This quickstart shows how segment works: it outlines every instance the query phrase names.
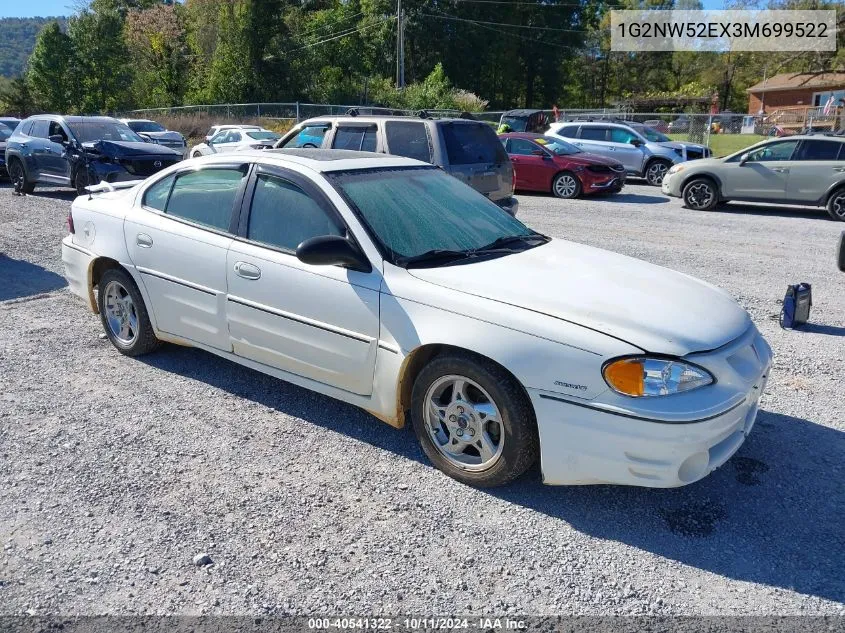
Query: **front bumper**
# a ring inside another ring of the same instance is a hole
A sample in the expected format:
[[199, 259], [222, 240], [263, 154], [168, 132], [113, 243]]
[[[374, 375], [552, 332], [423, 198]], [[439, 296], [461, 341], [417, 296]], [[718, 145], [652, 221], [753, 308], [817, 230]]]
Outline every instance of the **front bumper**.
[[624, 187], [625, 179], [625, 174], [616, 174], [608, 176], [607, 175], [597, 176], [593, 175], [586, 178], [582, 178], [582, 190], [585, 194], [613, 191], [619, 192]]
[[93, 291], [89, 283], [91, 264], [95, 258], [94, 254], [82, 247], [73, 243], [73, 236], [69, 235], [62, 240], [62, 259], [66, 279], [71, 292], [83, 299], [92, 311], [97, 312]]
[[498, 200], [494, 202], [511, 215], [515, 217], [518, 211], [519, 204], [516, 197], [511, 196], [511, 197]]
[[681, 197], [682, 193], [680, 190], [681, 180], [680, 173], [676, 173], [672, 174], [667, 174], [663, 179], [661, 186], [661, 192], [665, 195], [676, 197]]
[[[536, 413], [541, 447], [541, 461], [544, 483], [554, 485], [593, 484], [618, 484], [660, 488], [680, 487], [699, 480], [722, 465], [737, 451], [753, 428], [771, 366], [771, 350], [755, 330], [756, 340], [745, 337], [742, 346], [735, 346], [717, 360], [735, 364], [743, 375], [744, 391], [736, 394], [736, 401], [725, 409], [697, 420], [681, 422], [651, 418], [647, 419], [601, 409], [592, 403], [532, 389], [528, 390]], [[751, 349], [759, 362], [749, 361]]]

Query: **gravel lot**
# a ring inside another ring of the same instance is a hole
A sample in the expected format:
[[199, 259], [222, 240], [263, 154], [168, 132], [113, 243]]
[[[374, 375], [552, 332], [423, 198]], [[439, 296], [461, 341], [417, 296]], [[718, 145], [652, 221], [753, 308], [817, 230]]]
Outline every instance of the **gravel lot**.
[[[616, 487], [544, 488], [535, 469], [508, 488], [477, 491], [446, 478], [425, 461], [409, 427], [397, 432], [359, 410], [194, 350], [170, 346], [141, 360], [122, 357], [100, 336], [100, 321], [67, 291], [61, 274], [60, 245], [71, 194], [46, 190], [18, 199], [4, 181], [0, 189], [0, 613], [9, 614], [374, 614], [845, 614], [845, 395], [845, 276], [834, 268], [835, 243], [842, 226], [820, 211], [743, 205], [712, 213], [690, 212], [652, 188], [634, 184], [613, 199], [561, 201], [545, 196], [521, 195], [520, 218], [540, 231], [632, 255], [695, 275], [726, 288], [747, 308], [775, 351], [776, 362], [755, 430], [735, 458], [705, 480], [685, 488], [665, 491]], [[781, 332], [775, 319], [786, 285], [800, 280], [814, 284], [813, 324], [802, 331]], [[192, 558], [205, 552], [214, 564], [196, 567]]]

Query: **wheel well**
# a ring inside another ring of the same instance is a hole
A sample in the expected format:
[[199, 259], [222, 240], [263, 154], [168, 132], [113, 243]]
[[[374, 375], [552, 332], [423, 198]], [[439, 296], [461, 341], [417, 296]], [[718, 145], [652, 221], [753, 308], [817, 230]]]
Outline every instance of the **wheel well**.
[[647, 160], [645, 165], [643, 169], [643, 174], [647, 171], [652, 164], [658, 161], [662, 162], [667, 163], [671, 166], [674, 163], [668, 158], [660, 156], [652, 156]]
[[690, 182], [701, 179], [710, 181], [716, 188], [716, 192], [721, 200], [721, 188], [720, 183], [717, 178], [709, 174], [695, 174], [689, 176], [684, 180], [682, 182], [680, 189], [682, 196], [684, 190]]
[[489, 357], [467, 349], [446, 344], [425, 344], [412, 351], [405, 360], [401, 369], [399, 383], [397, 391], [398, 403], [398, 419], [402, 425], [411, 406], [413, 386], [418, 375], [427, 364], [436, 357], [445, 353], [454, 352], [476, 357], [481, 360], [495, 364], [508, 374], [521, 389], [533, 411], [533, 405], [524, 386], [508, 369]]
[[118, 269], [125, 270], [116, 260], [106, 257], [99, 257], [91, 262], [89, 274], [89, 298], [91, 306], [95, 312], [99, 312], [98, 305], [94, 298], [94, 288], [98, 286], [103, 274], [108, 270], [113, 269]]
[[822, 206], [827, 206], [831, 198], [838, 193], [845, 190], [845, 183], [841, 183], [833, 187], [830, 190], [824, 197]]

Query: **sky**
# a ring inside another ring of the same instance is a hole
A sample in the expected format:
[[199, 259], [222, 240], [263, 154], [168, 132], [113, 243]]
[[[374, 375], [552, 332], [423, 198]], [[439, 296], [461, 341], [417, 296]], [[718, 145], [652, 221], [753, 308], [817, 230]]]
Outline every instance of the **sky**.
[[[0, 0], [0, 17], [68, 16], [73, 13], [74, 0]], [[705, 9], [721, 9], [724, 5], [724, 0], [701, 0]]]

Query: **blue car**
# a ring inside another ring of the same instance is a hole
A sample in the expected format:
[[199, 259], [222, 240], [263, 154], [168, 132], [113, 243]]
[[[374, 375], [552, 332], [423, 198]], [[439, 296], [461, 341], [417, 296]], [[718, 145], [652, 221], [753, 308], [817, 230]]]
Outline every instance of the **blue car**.
[[5, 151], [5, 160], [9, 175], [16, 187], [24, 193], [31, 193], [37, 184], [74, 187], [81, 196], [90, 183], [141, 180], [181, 160], [182, 153], [145, 140], [123, 123], [110, 117], [92, 117], [48, 115], [36, 115], [22, 121], [7, 140]]

